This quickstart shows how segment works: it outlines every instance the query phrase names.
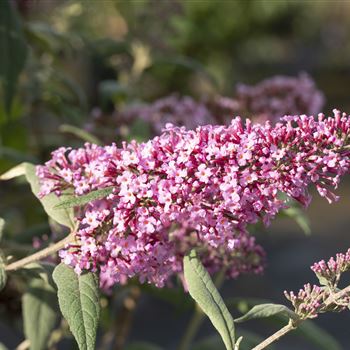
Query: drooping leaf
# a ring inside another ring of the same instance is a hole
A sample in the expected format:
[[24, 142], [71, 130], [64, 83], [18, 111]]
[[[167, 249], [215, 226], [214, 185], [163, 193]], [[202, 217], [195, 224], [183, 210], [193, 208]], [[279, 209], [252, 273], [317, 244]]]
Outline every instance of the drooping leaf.
[[299, 318], [297, 314], [284, 305], [278, 304], [266, 303], [268, 304], [263, 304], [257, 305], [255, 306], [244, 315], [240, 317], [235, 319], [234, 321], [238, 323], [253, 319], [270, 317], [275, 315], [278, 314], [283, 314], [290, 318], [294, 320], [296, 320]]
[[105, 197], [106, 197], [113, 192], [113, 188], [111, 187], [107, 187], [109, 188], [105, 188], [98, 190], [93, 191], [85, 195], [80, 196], [78, 197], [74, 197], [67, 200], [63, 201], [55, 206], [54, 209], [68, 209], [70, 208], [82, 206], [94, 200], [101, 199]]
[[133, 342], [127, 346], [125, 350], [162, 350], [162, 348], [154, 344], [153, 344], [146, 342]]
[[2, 253], [0, 251], [0, 292], [5, 287], [7, 280], [7, 275], [5, 269], [5, 261]]
[[2, 0], [0, 3], [0, 80], [3, 92], [6, 111], [10, 113], [13, 98], [15, 94], [18, 77], [25, 65], [27, 53], [27, 46], [25, 42], [19, 17], [14, 7], [9, 0]]
[[98, 279], [96, 274], [90, 272], [77, 275], [74, 270], [66, 265], [61, 263], [54, 269], [53, 277], [58, 289], [58, 298], [61, 311], [67, 321], [72, 332], [78, 344], [80, 350], [95, 350], [95, 345], [97, 328], [100, 314], [99, 291]]
[[24, 295], [23, 294], [22, 302], [24, 330], [26, 337], [30, 342], [30, 350], [43, 350], [47, 349], [47, 344], [51, 333], [56, 325], [58, 308], [57, 301], [57, 297], [54, 289], [42, 279], [33, 279], [30, 284], [28, 289]]
[[68, 133], [72, 134], [82, 140], [88, 142], [99, 145], [101, 145], [101, 141], [95, 136], [85, 130], [82, 129], [72, 125], [64, 124], [59, 127], [59, 131], [64, 133]]
[[64, 196], [59, 197], [52, 193], [48, 195], [43, 197], [39, 197], [40, 187], [39, 180], [37, 176], [36, 177], [35, 165], [28, 163], [21, 163], [0, 176], [0, 180], [9, 180], [16, 177], [24, 175], [29, 183], [32, 191], [42, 204], [47, 214], [56, 221], [62, 225], [68, 227], [72, 230], [74, 229], [74, 214], [73, 209], [69, 208], [65, 208], [57, 209], [56, 206], [64, 201]]
[[192, 250], [189, 254], [184, 257], [184, 274], [190, 295], [196, 301], [203, 311], [209, 318], [221, 336], [227, 350], [233, 350], [235, 341], [234, 323], [232, 317], [219, 293], [211, 279], [210, 276], [202, 264], [195, 250]]

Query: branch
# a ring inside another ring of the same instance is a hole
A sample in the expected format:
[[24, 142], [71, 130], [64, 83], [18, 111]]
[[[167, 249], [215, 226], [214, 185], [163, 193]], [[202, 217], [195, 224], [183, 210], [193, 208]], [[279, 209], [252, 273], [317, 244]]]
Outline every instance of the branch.
[[269, 337], [252, 349], [253, 350], [260, 350], [264, 349], [268, 346], [274, 342], [279, 340], [281, 337], [285, 335], [291, 331], [296, 329], [297, 327], [297, 325], [290, 319], [288, 324], [279, 330]]
[[[305, 321], [304, 319], [294, 321], [290, 319], [288, 324], [272, 335], [251, 350], [260, 350], [264, 349], [268, 346], [274, 342], [279, 340], [280, 338], [298, 327], [298, 325]], [[350, 285], [335, 294], [329, 296], [323, 303], [324, 307], [327, 307], [336, 302], [347, 294], [349, 294], [350, 292]]]
[[76, 232], [71, 232], [69, 235], [60, 241], [50, 246], [31, 255], [10, 264], [5, 266], [5, 270], [8, 271], [13, 271], [18, 269], [30, 263], [40, 260], [49, 256], [61, 249], [65, 247], [65, 245], [73, 241], [75, 233]]
[[328, 306], [335, 302], [339, 299], [340, 299], [347, 294], [350, 293], [350, 285], [340, 291], [332, 295], [331, 295], [325, 300], [324, 305], [327, 306]]

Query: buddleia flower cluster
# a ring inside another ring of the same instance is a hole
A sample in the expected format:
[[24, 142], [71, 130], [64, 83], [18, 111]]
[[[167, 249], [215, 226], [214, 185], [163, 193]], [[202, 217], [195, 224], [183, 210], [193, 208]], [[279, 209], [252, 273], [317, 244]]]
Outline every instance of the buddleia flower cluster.
[[131, 124], [137, 120], [141, 120], [149, 126], [152, 135], [159, 135], [167, 123], [171, 123], [177, 126], [184, 126], [188, 129], [194, 129], [198, 126], [218, 124], [229, 124], [234, 115], [249, 116], [255, 121], [261, 121], [270, 120], [274, 122], [278, 121], [281, 116], [288, 115], [298, 115], [302, 114], [315, 115], [321, 111], [324, 104], [324, 96], [317, 88], [315, 83], [309, 75], [303, 73], [296, 77], [277, 76], [264, 80], [254, 85], [237, 84], [234, 97], [227, 97], [218, 95], [197, 100], [189, 96], [182, 96], [174, 94], [160, 98], [150, 103], [138, 103], [126, 105], [123, 109], [116, 111], [111, 115], [105, 115], [99, 110], [94, 110], [93, 119], [86, 127], [90, 132], [95, 133], [103, 139], [114, 139], [119, 131], [119, 136], [123, 136], [123, 131]]
[[76, 241], [60, 252], [63, 262], [73, 267], [77, 273], [87, 270], [99, 271], [102, 286], [107, 288], [137, 276], [141, 282], [152, 283], [160, 287], [170, 281], [172, 275], [181, 273], [183, 255], [192, 247], [203, 248], [206, 267], [213, 272], [224, 265], [228, 275], [235, 278], [241, 273], [263, 271], [263, 250], [248, 233], [247, 226], [261, 221], [267, 225], [281, 209], [288, 206], [285, 194], [306, 206], [310, 202], [309, 185], [314, 184], [320, 194], [331, 202], [337, 198], [332, 189], [337, 187], [341, 176], [349, 172], [350, 152], [348, 141], [350, 117], [335, 110], [334, 117], [325, 118], [321, 113], [317, 119], [305, 115], [286, 117], [279, 123], [252, 124], [250, 120], [243, 121], [237, 116], [229, 126], [205, 126], [190, 130], [169, 125], [162, 134], [144, 143], [124, 143], [120, 149], [114, 144], [105, 147], [89, 144], [80, 149], [60, 148], [52, 153], [52, 158], [43, 166], [38, 166], [37, 173], [41, 182], [41, 196], [54, 192], [58, 197], [68, 191], [80, 196], [99, 189], [112, 188], [113, 192], [103, 199], [93, 201], [77, 212], [79, 227], [76, 233]]
[[294, 292], [284, 292], [286, 297], [292, 304], [298, 316], [302, 319], [313, 318], [317, 317], [320, 313], [329, 312], [329, 311], [336, 312], [342, 311], [346, 309], [350, 303], [350, 292], [342, 294], [340, 298], [336, 299], [335, 297], [336, 293], [340, 291], [338, 288], [338, 284], [342, 273], [347, 272], [350, 268], [350, 248], [345, 254], [341, 253], [337, 253], [336, 258], [332, 257], [326, 262], [322, 260], [312, 265], [311, 268], [318, 278], [321, 284], [321, 286], [306, 284], [302, 290], [301, 288], [296, 296]]

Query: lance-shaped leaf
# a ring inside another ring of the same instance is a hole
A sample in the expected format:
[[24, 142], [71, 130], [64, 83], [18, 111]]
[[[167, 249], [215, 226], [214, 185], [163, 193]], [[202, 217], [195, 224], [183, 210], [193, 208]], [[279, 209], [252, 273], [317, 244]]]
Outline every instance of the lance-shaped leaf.
[[236, 323], [247, 321], [253, 319], [264, 318], [273, 316], [279, 314], [284, 315], [294, 320], [298, 320], [298, 315], [287, 307], [283, 305], [279, 304], [278, 304], [266, 303], [268, 304], [263, 304], [257, 305], [255, 306], [244, 315], [234, 320]]
[[96, 335], [100, 312], [98, 279], [96, 275], [90, 272], [77, 275], [74, 270], [66, 265], [61, 263], [54, 269], [53, 277], [58, 289], [58, 298], [61, 311], [67, 321], [72, 332], [78, 344], [80, 350], [95, 350]]
[[74, 228], [74, 214], [73, 209], [69, 208], [65, 208], [57, 209], [55, 207], [62, 202], [67, 197], [63, 195], [59, 197], [52, 193], [43, 197], [39, 197], [40, 187], [39, 180], [37, 176], [36, 177], [35, 165], [26, 162], [18, 165], [0, 176], [0, 180], [9, 180], [16, 177], [24, 175], [29, 183], [32, 191], [36, 197], [40, 200], [47, 214], [53, 219], [62, 225], [66, 226], [73, 230]]
[[107, 187], [109, 188], [105, 188], [98, 190], [93, 191], [85, 195], [70, 198], [59, 203], [55, 206], [55, 209], [65, 209], [82, 206], [90, 202], [95, 200], [104, 198], [106, 197], [113, 192], [113, 187]]
[[234, 350], [235, 338], [234, 323], [231, 315], [208, 273], [200, 261], [194, 249], [189, 254], [184, 257], [184, 274], [188, 289], [190, 294], [210, 320], [221, 336], [227, 350]]
[[23, 296], [22, 301], [24, 332], [30, 343], [30, 350], [43, 350], [47, 349], [47, 344], [51, 333], [56, 325], [58, 308], [57, 301], [57, 297], [54, 289], [42, 279], [33, 279], [30, 283], [28, 290]]

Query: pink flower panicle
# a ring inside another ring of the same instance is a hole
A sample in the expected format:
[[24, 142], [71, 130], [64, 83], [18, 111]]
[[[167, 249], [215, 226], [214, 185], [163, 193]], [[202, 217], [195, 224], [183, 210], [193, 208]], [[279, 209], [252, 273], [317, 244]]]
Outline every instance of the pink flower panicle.
[[316, 263], [311, 266], [312, 271], [320, 278], [320, 277], [328, 281], [330, 286], [334, 289], [336, 288], [339, 281], [340, 275], [350, 269], [350, 248], [345, 254], [341, 253], [336, 254], [336, 258], [331, 257], [326, 263], [324, 260], [322, 260]]
[[162, 287], [172, 275], [182, 271], [182, 256], [193, 247], [205, 247], [208, 253], [204, 254], [207, 267], [215, 271], [225, 264], [229, 276], [235, 277], [246, 271], [261, 272], [263, 250], [247, 232], [247, 225], [262, 221], [267, 225], [287, 203], [279, 194], [284, 193], [305, 205], [311, 200], [308, 188], [310, 184], [315, 184], [320, 194], [331, 202], [337, 198], [332, 191], [338, 184], [341, 176], [349, 171], [349, 151], [347, 143], [350, 125], [350, 117], [335, 110], [334, 118], [298, 116], [285, 118], [274, 126], [269, 123], [253, 125], [248, 119], [244, 125], [239, 117], [235, 118], [229, 126], [205, 126], [192, 130], [169, 126], [160, 136], [141, 144], [132, 142], [119, 148], [114, 144], [104, 147], [88, 144], [79, 149], [61, 148], [52, 153], [52, 159], [36, 169], [40, 179], [42, 196], [53, 192], [59, 195], [71, 188], [78, 197], [93, 190], [113, 186], [113, 192], [106, 198], [91, 202], [78, 213], [79, 229], [76, 235], [76, 242], [60, 253], [63, 261], [74, 267], [77, 274], [84, 270], [99, 270], [102, 284], [106, 288], [136, 276], [143, 282], [148, 281]]
[[341, 253], [337, 254], [335, 260], [332, 256], [327, 263], [323, 260], [312, 265], [311, 268], [318, 277], [323, 285], [321, 288], [321, 286], [306, 284], [302, 290], [301, 288], [296, 296], [293, 292], [284, 292], [286, 297], [293, 305], [298, 316], [302, 319], [317, 317], [319, 313], [323, 313], [329, 311], [337, 312], [342, 311], [350, 304], [350, 294], [348, 293], [343, 295], [340, 299], [327, 302], [335, 293], [339, 291], [337, 287], [341, 274], [349, 270], [350, 268], [350, 248], [345, 254]]
[[318, 314], [322, 312], [324, 307], [324, 303], [331, 293], [323, 288], [316, 285], [306, 284], [302, 290], [301, 288], [296, 296], [293, 292], [284, 292], [285, 296], [292, 304], [295, 310], [295, 313], [302, 319], [313, 318], [317, 318]]

